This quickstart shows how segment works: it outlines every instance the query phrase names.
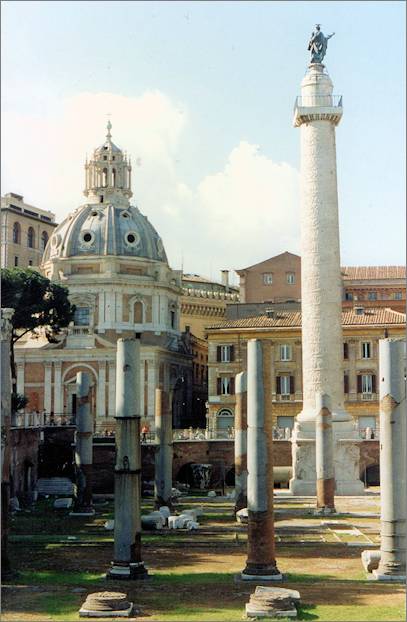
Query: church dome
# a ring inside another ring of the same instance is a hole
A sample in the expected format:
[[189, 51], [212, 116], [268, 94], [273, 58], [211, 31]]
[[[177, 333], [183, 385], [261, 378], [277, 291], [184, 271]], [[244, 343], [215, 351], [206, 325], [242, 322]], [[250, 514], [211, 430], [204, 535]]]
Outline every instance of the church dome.
[[106, 142], [94, 150], [92, 158], [85, 165], [85, 188], [84, 193], [87, 199], [87, 203], [73, 212], [56, 228], [47, 245], [43, 258], [43, 263], [53, 259], [80, 256], [126, 256], [143, 258], [168, 263], [163, 243], [157, 232], [148, 220], [137, 207], [131, 206], [129, 200], [132, 196], [131, 185], [131, 163], [119, 148], [111, 140], [111, 125], [110, 120], [107, 126]]
[[141, 214], [137, 207], [130, 206], [126, 208], [105, 204], [87, 204], [74, 212], [57, 227], [50, 239], [44, 254], [43, 262], [57, 258], [80, 256], [109, 256], [107, 255], [138, 257], [167, 263], [166, 253], [161, 239], [157, 232], [145, 216]]

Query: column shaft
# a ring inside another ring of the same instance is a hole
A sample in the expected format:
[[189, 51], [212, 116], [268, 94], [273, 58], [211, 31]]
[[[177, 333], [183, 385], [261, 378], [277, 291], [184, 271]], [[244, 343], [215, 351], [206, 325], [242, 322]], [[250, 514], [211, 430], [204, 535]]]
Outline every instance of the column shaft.
[[117, 344], [116, 389], [116, 454], [115, 477], [115, 518], [114, 541], [114, 560], [107, 578], [118, 579], [144, 579], [147, 575], [141, 555], [141, 457], [140, 434], [140, 339], [118, 339]]
[[316, 422], [316, 449], [317, 507], [327, 512], [334, 511], [334, 494], [335, 484], [333, 454], [333, 443], [332, 414], [330, 408], [329, 397], [326, 395], [316, 394], [316, 407], [317, 411]]
[[158, 507], [165, 505], [171, 507], [172, 473], [173, 450], [172, 441], [172, 427], [171, 414], [169, 406], [169, 397], [168, 392], [156, 387], [155, 394], [155, 429], [156, 441], [155, 464], [155, 505]]
[[383, 339], [379, 341], [380, 381], [380, 476], [381, 502], [381, 557], [378, 569], [372, 573], [377, 579], [384, 579], [394, 577], [405, 577], [406, 573], [406, 416], [406, 383], [405, 379], [406, 367], [406, 342], [402, 340]]
[[235, 388], [236, 397], [235, 414], [235, 513], [243, 508], [247, 507], [247, 376], [246, 372], [241, 372], [236, 375]]
[[93, 444], [93, 419], [90, 407], [89, 395], [90, 391], [90, 377], [88, 373], [82, 372], [78, 372], [76, 377], [77, 389], [76, 439], [75, 456], [75, 461], [77, 469], [77, 478], [78, 492], [77, 501], [75, 505], [74, 514], [94, 514], [92, 500], [92, 486]]
[[241, 576], [243, 580], [261, 579], [278, 580], [282, 578], [277, 568], [275, 556], [273, 502], [273, 457], [270, 376], [270, 347], [267, 343], [263, 349], [260, 340], [253, 339], [248, 341], [247, 358], [247, 391], [248, 451], [247, 455], [248, 463], [248, 554], [246, 566]]

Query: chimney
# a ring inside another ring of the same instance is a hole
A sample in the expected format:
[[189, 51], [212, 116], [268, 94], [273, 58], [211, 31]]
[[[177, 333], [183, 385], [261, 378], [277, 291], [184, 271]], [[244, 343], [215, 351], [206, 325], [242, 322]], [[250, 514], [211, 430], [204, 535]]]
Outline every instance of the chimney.
[[266, 308], [266, 316], [271, 319], [275, 319], [276, 315], [276, 314], [273, 308]]
[[221, 270], [221, 280], [223, 286], [224, 284], [227, 293], [229, 290], [229, 270]]

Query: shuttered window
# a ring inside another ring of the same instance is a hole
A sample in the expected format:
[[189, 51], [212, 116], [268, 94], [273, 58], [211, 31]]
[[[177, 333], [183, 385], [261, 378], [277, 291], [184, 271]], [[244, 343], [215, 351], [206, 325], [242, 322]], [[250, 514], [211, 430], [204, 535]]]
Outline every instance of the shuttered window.
[[289, 395], [295, 393], [295, 380], [294, 376], [276, 376], [276, 393], [279, 395]]

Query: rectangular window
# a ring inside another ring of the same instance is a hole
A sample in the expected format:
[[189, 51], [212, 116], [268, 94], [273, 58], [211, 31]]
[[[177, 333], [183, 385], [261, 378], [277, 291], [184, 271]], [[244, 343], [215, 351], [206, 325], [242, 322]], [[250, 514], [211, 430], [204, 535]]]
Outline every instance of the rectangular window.
[[348, 374], [344, 374], [344, 393], [347, 394], [349, 393], [349, 378]]
[[295, 273], [287, 273], [287, 283], [290, 284], [295, 284]]
[[349, 358], [348, 347], [348, 343], [344, 342], [343, 345], [343, 357], [344, 359], [348, 359]]
[[362, 393], [367, 393], [371, 394], [373, 391], [372, 375], [370, 374], [362, 374], [361, 378], [362, 378], [361, 382], [362, 388]]
[[18, 265], [19, 260], [18, 256], [15, 256], [14, 259], [14, 266], [17, 267]]
[[226, 377], [222, 377], [217, 379], [217, 394], [220, 395], [230, 395], [234, 394], [234, 378]]
[[87, 307], [77, 307], [75, 311], [74, 318], [74, 322], [75, 326], [89, 326], [90, 320], [90, 309]]
[[277, 419], [277, 425], [278, 427], [283, 429], [288, 428], [293, 429], [294, 425], [294, 417], [292, 416], [278, 416]]
[[277, 388], [277, 394], [284, 396], [289, 396], [290, 394], [294, 394], [295, 390], [294, 385], [294, 376], [283, 376], [277, 376], [276, 380]]
[[280, 360], [283, 361], [290, 361], [292, 358], [292, 350], [290, 345], [284, 344], [280, 346]]
[[370, 359], [371, 357], [371, 343], [369, 342], [362, 342], [361, 346], [362, 348], [362, 358], [365, 359]]
[[33, 264], [32, 260], [29, 260], [28, 264], [30, 265], [28, 266], [32, 266]]
[[397, 300], [402, 300], [402, 292], [395, 292], [394, 295], [394, 299]]
[[369, 427], [374, 430], [376, 426], [376, 417], [372, 416], [360, 416], [358, 420], [359, 425], [359, 429], [364, 430]]
[[223, 345], [221, 346], [217, 346], [217, 361], [220, 362], [233, 362], [234, 360], [234, 345]]
[[273, 281], [273, 277], [272, 273], [267, 273], [263, 274], [263, 281], [264, 285], [271, 285]]
[[175, 311], [171, 310], [170, 314], [171, 328], [175, 329]]
[[377, 299], [377, 292], [368, 292], [368, 300], [372, 301], [376, 301]]
[[350, 301], [354, 300], [353, 299], [353, 294], [350, 292], [346, 292], [345, 295], [345, 300]]

